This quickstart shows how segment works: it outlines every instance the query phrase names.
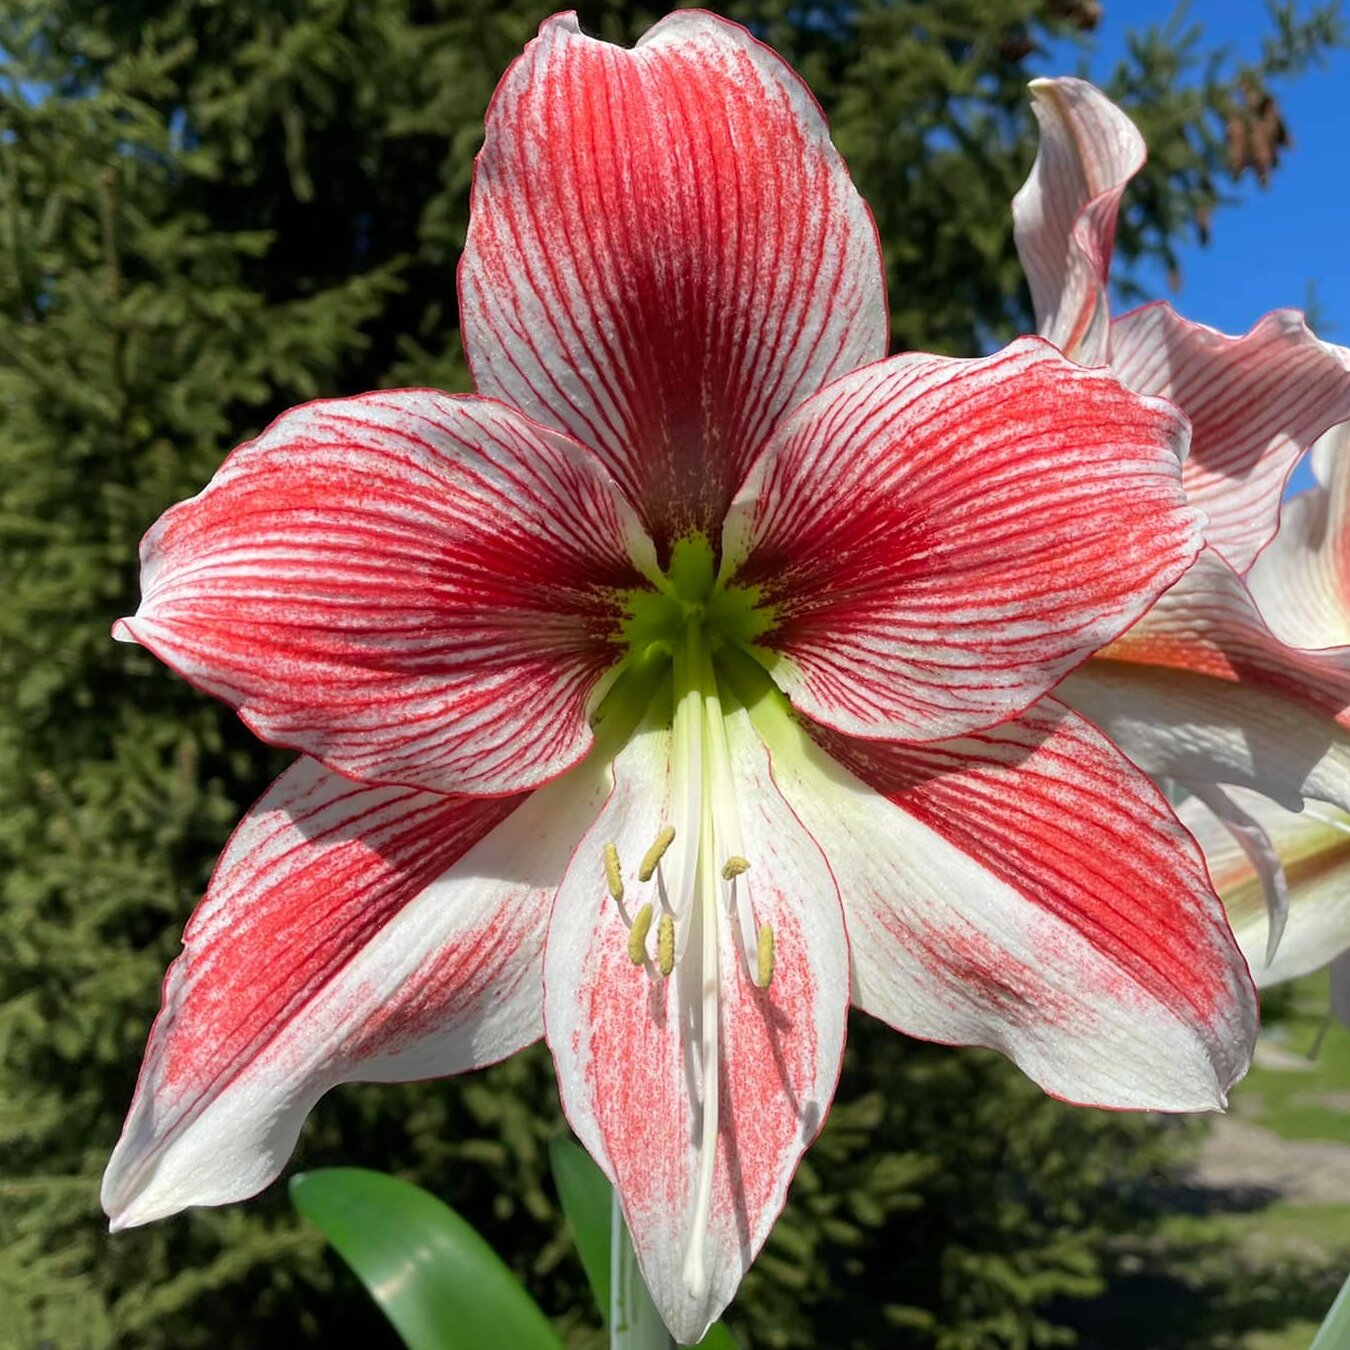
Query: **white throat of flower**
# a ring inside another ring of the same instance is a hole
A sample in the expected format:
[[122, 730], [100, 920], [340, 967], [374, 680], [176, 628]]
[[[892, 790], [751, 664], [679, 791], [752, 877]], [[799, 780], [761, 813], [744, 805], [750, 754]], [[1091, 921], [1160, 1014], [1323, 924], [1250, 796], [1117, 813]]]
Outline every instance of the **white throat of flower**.
[[752, 901], [752, 863], [744, 856], [731, 754], [724, 719], [723, 699], [701, 622], [689, 622], [672, 654], [674, 679], [671, 814], [642, 860], [636, 875], [640, 886], [654, 888], [630, 913], [617, 846], [608, 843], [604, 851], [605, 880], [628, 929], [627, 955], [657, 980], [686, 971], [697, 989], [701, 1094], [698, 1164], [682, 1278], [692, 1297], [703, 1297], [708, 1285], [705, 1250], [712, 1200], [719, 1125], [719, 1052], [722, 924], [728, 922], [748, 978], [761, 989], [771, 984], [774, 966], [774, 939], [771, 924], [756, 924]]

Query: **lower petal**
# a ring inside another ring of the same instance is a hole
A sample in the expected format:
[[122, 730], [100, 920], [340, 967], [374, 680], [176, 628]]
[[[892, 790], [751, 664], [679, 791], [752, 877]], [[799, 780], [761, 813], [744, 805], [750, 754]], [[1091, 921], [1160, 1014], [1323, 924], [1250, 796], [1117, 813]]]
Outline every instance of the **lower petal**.
[[755, 711], [773, 751], [775, 780], [807, 828], [823, 842], [842, 897], [852, 956], [854, 1003], [909, 1035], [999, 1049], [1052, 1094], [1085, 1105], [1182, 1111], [1222, 1108], [1228, 1087], [1246, 1071], [1257, 1024], [1254, 992], [1196, 848], [1151, 784], [1084, 721], [1047, 699], [1015, 721], [976, 737], [917, 747], [859, 741], [816, 727], [809, 735], [767, 704]]
[[282, 776], [244, 819], [218, 865], [206, 896], [185, 930], [184, 951], [170, 969], [128, 1120], [104, 1177], [102, 1199], [115, 1229], [139, 1225], [195, 1205], [235, 1202], [266, 1187], [281, 1171], [310, 1109], [327, 1090], [343, 1081], [401, 1081], [455, 1073], [502, 1059], [540, 1035], [542, 947], [550, 901], [574, 846], [603, 798], [604, 777], [588, 764], [527, 798], [451, 798], [407, 789], [358, 786], [303, 758]]
[[[617, 1186], [647, 1285], [669, 1328], [679, 1341], [694, 1342], [726, 1305], [772, 1227], [801, 1154], [819, 1131], [835, 1088], [844, 1042], [848, 996], [847, 952], [837, 893], [820, 851], [770, 779], [768, 759], [743, 711], [726, 718], [741, 838], [751, 868], [737, 879], [747, 882], [756, 924], [771, 927], [775, 939], [771, 982], [760, 988], [737, 934], [734, 912], [709, 904], [668, 979], [648, 956], [643, 966], [629, 959], [630, 923], [646, 893], [628, 885], [623, 907], [606, 892], [605, 845], [614, 844], [619, 859], [638, 860], [670, 820], [671, 736], [661, 729], [638, 735], [614, 763], [612, 794], [578, 850], [560, 891], [550, 929], [545, 971], [547, 1036], [556, 1061], [564, 1108], [574, 1129]], [[717, 980], [716, 1114], [705, 1118], [707, 979]], [[717, 914], [716, 965], [698, 960], [704, 918]], [[700, 1213], [700, 1176], [705, 1161], [711, 1166], [710, 1205]], [[659, 870], [649, 884], [654, 895], [664, 883]]]

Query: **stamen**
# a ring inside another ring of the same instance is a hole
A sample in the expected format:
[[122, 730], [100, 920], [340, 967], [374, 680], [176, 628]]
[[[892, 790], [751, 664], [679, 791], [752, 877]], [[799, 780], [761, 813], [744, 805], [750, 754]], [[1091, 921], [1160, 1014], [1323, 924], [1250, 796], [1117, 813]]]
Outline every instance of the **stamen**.
[[645, 902], [637, 912], [628, 935], [627, 949], [630, 960], [637, 966], [644, 965], [646, 958], [646, 940], [651, 926], [653, 915], [653, 906]]
[[616, 845], [611, 842], [604, 845], [603, 855], [606, 880], [609, 893], [616, 902], [621, 903], [624, 897], [624, 888], [619, 857]]
[[669, 914], [663, 914], [658, 922], [657, 956], [658, 968], [662, 977], [667, 977], [673, 972], [675, 961], [675, 939], [674, 918]]
[[675, 838], [675, 829], [668, 825], [660, 833], [644, 855], [638, 871], [638, 877], [641, 882], [648, 882], [655, 872], [662, 858]]
[[[698, 1164], [688, 1245], [683, 1266], [683, 1283], [693, 1299], [704, 1298], [709, 1284], [704, 1252], [709, 1230], [719, 1131], [720, 924], [722, 907], [717, 901], [718, 871], [714, 853], [716, 832], [711, 791], [701, 794], [699, 872], [694, 890], [701, 902], [697, 905], [697, 923], [701, 933], [701, 976], [699, 994], [700, 1067], [701, 1077]], [[702, 652], [698, 670], [704, 722], [698, 731], [709, 741], [712, 781], [729, 781], [729, 762], [721, 703], [715, 675], [707, 654]]]
[[775, 955], [774, 950], [774, 936], [772, 927], [768, 922], [759, 927], [757, 946], [757, 985], [765, 990], [770, 986], [774, 972]]
[[738, 855], [734, 855], [727, 858], [721, 873], [724, 880], [731, 881], [749, 870], [750, 864], [746, 858]]

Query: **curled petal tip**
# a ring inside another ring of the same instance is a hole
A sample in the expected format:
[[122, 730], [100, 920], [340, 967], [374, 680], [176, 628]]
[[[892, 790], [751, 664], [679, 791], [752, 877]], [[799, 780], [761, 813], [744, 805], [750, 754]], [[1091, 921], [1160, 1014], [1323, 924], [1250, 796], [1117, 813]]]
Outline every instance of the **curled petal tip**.
[[124, 643], [135, 644], [139, 641], [134, 628], [135, 616], [120, 618], [114, 622], [110, 631], [112, 638], [116, 641]]
[[541, 37], [552, 31], [558, 30], [569, 33], [580, 34], [581, 30], [576, 10], [565, 10], [547, 17], [541, 21], [538, 32]]

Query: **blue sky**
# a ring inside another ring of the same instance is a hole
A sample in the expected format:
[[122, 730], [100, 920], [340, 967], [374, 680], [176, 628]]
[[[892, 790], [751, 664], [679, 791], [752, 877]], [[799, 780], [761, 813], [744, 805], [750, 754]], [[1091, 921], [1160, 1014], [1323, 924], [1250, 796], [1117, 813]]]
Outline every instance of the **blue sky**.
[[[1266, 190], [1244, 181], [1239, 204], [1216, 214], [1209, 246], [1187, 243], [1181, 250], [1181, 290], [1172, 293], [1163, 275], [1144, 278], [1151, 294], [1170, 299], [1183, 315], [1232, 333], [1243, 332], [1267, 310], [1282, 306], [1305, 307], [1311, 287], [1319, 313], [1319, 335], [1350, 346], [1350, 51], [1336, 51], [1322, 67], [1275, 89], [1294, 140]], [[1255, 57], [1270, 26], [1263, 0], [1193, 0], [1186, 8], [1187, 19], [1203, 27], [1203, 48], [1228, 47], [1238, 56]], [[1123, 53], [1125, 32], [1167, 22], [1176, 10], [1176, 0], [1105, 0], [1098, 49], [1088, 59], [1088, 75], [1103, 78]], [[1063, 63], [1043, 74], [1077, 72], [1083, 53], [1068, 49], [1053, 55]], [[1312, 481], [1302, 465], [1292, 486], [1299, 489]]]

